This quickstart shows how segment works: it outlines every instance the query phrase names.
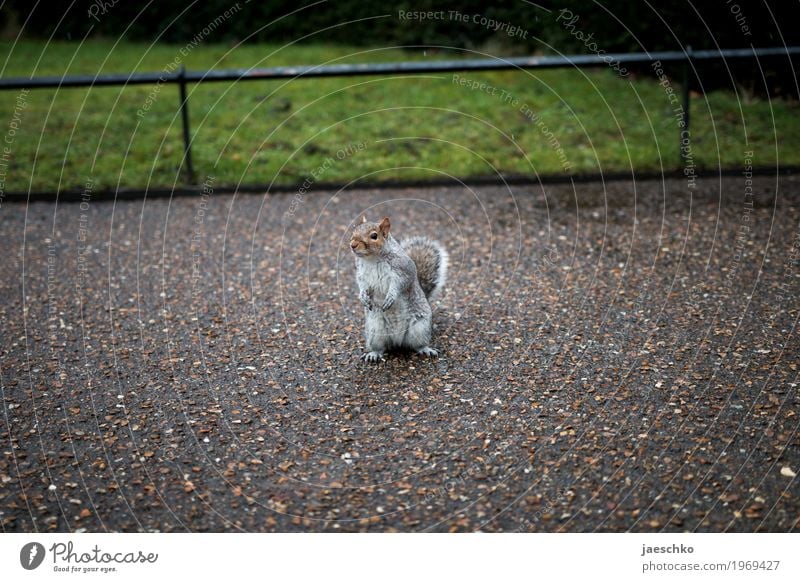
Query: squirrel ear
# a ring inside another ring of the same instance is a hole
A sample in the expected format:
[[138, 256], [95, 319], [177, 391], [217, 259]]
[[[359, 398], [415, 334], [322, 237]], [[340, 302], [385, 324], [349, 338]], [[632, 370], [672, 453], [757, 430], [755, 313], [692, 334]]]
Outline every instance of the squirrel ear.
[[388, 217], [384, 217], [381, 221], [379, 225], [379, 229], [382, 235], [385, 237], [388, 235], [390, 228], [390, 221]]
[[367, 223], [366, 222], [367, 220], [365, 215], [362, 215], [361, 224]]

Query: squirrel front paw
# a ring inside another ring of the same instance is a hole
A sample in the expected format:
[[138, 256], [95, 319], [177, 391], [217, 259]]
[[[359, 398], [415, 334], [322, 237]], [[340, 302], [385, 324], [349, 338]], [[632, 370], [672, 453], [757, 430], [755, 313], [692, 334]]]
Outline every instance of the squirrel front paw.
[[394, 293], [389, 293], [386, 297], [384, 302], [381, 308], [384, 312], [390, 309], [395, 302], [397, 297]]
[[364, 290], [359, 293], [359, 298], [362, 304], [367, 310], [371, 311], [373, 307], [372, 301], [371, 294], [368, 290]]

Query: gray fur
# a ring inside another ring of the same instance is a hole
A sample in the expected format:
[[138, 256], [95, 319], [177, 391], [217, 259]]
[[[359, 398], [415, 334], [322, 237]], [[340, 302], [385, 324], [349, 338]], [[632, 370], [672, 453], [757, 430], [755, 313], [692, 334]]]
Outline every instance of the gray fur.
[[401, 245], [417, 267], [417, 276], [421, 287], [427, 299], [431, 299], [437, 296], [445, 284], [448, 265], [448, 254], [441, 244], [424, 236], [418, 236], [403, 241]]
[[446, 267], [446, 254], [441, 246], [421, 238], [410, 240], [408, 247], [415, 259], [389, 234], [379, 254], [370, 256], [356, 256], [356, 276], [359, 289], [359, 298], [364, 306], [366, 319], [365, 332], [367, 353], [363, 357], [366, 361], [375, 362], [382, 360], [386, 349], [404, 347], [412, 349], [425, 356], [437, 356], [438, 352], [429, 346], [432, 330], [432, 313], [428, 297], [442, 288]]

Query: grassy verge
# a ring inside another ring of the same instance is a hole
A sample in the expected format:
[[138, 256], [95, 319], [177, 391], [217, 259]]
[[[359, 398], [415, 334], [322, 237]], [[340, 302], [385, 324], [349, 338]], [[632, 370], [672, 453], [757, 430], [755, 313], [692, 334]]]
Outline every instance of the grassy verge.
[[[667, 93], [652, 79], [620, 79], [608, 70], [558, 71], [445, 74], [379, 78], [369, 77], [203, 84], [189, 87], [194, 161], [200, 180], [213, 175], [216, 185], [349, 181], [363, 176], [373, 180], [492, 175], [497, 171], [516, 174], [672, 169], [678, 166], [678, 126]], [[81, 189], [91, 179], [95, 190], [122, 187], [169, 187], [184, 180], [179, 172], [183, 151], [176, 85], [40, 90], [28, 92], [12, 141], [4, 190], [8, 191]], [[8, 60], [2, 76], [114, 73], [162, 70], [178, 58], [190, 69], [447, 58], [452, 56], [326, 46], [199, 46], [182, 57], [179, 46], [94, 41], [86, 44], [25, 42], [0, 44]], [[755, 165], [800, 164], [800, 120], [795, 105], [781, 101], [738, 99], [735, 93], [721, 91], [692, 99], [692, 157], [697, 167], [743, 166], [745, 151], [752, 150]], [[14, 116], [15, 92], [4, 92], [2, 132]]]

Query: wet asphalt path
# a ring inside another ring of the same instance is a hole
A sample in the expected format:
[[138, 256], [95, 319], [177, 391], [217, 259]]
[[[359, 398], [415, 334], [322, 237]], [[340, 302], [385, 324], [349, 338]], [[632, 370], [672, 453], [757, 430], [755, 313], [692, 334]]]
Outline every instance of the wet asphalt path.
[[[746, 205], [743, 178], [702, 179], [690, 198], [681, 180], [570, 185], [378, 190], [266, 196], [217, 193], [204, 197], [110, 202], [2, 204], [0, 222], [5, 248], [0, 267], [0, 448], [0, 521], [3, 531], [765, 531], [796, 531], [800, 514], [800, 399], [797, 388], [800, 345], [796, 327], [800, 305], [800, 178], [761, 177], [755, 181], [755, 205]], [[391, 216], [395, 235], [431, 234], [449, 247], [452, 260], [449, 288], [434, 307], [436, 362], [398, 353], [379, 366], [362, 363], [362, 318], [347, 241], [349, 225], [362, 214]]]

